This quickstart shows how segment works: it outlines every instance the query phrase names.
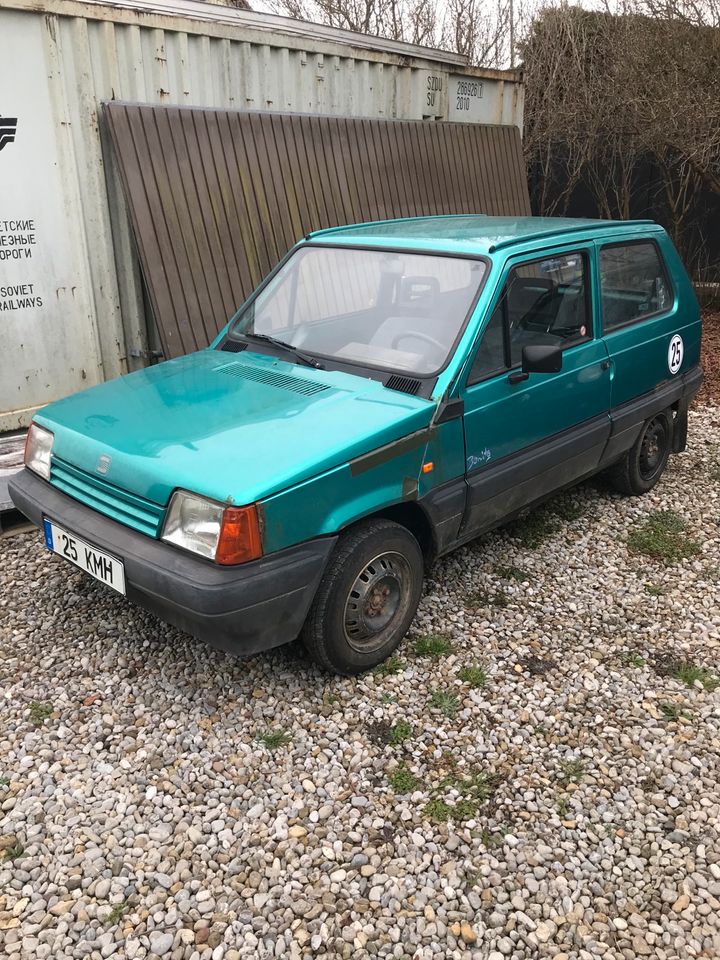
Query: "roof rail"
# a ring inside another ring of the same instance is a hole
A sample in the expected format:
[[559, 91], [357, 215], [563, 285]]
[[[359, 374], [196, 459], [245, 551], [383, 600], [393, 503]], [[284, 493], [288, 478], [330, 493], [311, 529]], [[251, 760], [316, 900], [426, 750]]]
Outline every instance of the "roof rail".
[[[570, 227], [565, 226], [542, 231], [522, 238], [511, 238], [494, 243], [488, 247], [488, 252], [493, 253], [499, 250], [516, 245], [523, 242], [545, 239], [562, 234], [583, 232], [592, 228], [588, 222]], [[600, 220], [594, 221], [594, 226], [602, 225], [613, 228], [619, 228], [632, 226], [647, 225], [659, 226], [655, 221], [647, 219], [641, 220], [615, 221], [604, 221]]]
[[334, 227], [322, 228], [308, 233], [304, 239], [309, 240], [314, 237], [343, 231], [354, 228], [375, 226], [394, 223], [403, 222], [410, 220], [458, 219], [472, 217], [486, 217], [489, 215], [483, 212], [468, 214], [469, 213], [460, 214], [437, 214], [409, 217], [400, 217], [380, 220], [364, 221], [348, 224], [339, 225]]

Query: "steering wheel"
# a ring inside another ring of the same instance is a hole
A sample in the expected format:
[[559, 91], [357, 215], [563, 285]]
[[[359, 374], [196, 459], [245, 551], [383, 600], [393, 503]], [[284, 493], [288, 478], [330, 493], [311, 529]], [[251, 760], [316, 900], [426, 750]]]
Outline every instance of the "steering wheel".
[[436, 348], [443, 355], [446, 351], [447, 347], [431, 336], [422, 332], [404, 331], [395, 336], [391, 343], [391, 349], [397, 349], [399, 342], [403, 339], [410, 337], [424, 341]]

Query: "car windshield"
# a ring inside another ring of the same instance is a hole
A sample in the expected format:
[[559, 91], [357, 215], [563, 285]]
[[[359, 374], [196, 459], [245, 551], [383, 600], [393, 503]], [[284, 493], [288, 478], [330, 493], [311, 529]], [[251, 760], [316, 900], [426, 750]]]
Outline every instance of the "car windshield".
[[307, 355], [424, 376], [432, 375], [444, 366], [464, 324], [486, 272], [485, 261], [457, 257], [343, 247], [307, 246], [294, 254], [232, 324], [231, 335], [259, 335], [281, 340]]

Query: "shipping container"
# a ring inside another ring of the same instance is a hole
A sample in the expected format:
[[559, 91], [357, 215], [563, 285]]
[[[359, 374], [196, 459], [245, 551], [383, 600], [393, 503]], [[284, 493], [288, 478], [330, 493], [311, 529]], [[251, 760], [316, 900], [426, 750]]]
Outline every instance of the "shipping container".
[[0, 0], [0, 434], [26, 427], [38, 406], [148, 362], [153, 344], [150, 303], [141, 276], [131, 222], [101, 105], [106, 101], [354, 117], [522, 125], [523, 89], [519, 72], [471, 68], [458, 55], [208, 3], [128, 0], [113, 3], [66, 0]]

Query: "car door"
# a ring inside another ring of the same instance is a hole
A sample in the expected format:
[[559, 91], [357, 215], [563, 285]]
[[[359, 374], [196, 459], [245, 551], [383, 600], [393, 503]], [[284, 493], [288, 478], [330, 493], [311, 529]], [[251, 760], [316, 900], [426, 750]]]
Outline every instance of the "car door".
[[[491, 309], [463, 387], [467, 495], [467, 507], [460, 536], [464, 538], [482, 532], [523, 507], [596, 470], [609, 435], [610, 367], [606, 347], [600, 336], [593, 296], [594, 250], [590, 243], [511, 259], [506, 264], [500, 292]], [[537, 344], [557, 345], [562, 351], [562, 366], [558, 373], [523, 373], [521, 369], [522, 347]]]

